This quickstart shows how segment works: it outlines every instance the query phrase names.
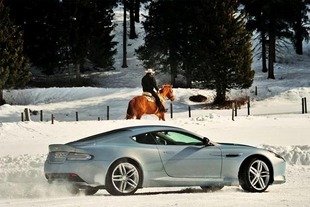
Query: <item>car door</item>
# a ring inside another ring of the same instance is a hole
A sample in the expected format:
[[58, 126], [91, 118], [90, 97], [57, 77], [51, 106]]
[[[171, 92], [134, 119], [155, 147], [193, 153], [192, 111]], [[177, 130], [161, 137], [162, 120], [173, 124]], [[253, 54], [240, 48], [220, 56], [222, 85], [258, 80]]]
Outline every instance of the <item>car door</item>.
[[217, 178], [221, 176], [222, 160], [221, 151], [219, 147], [213, 145], [207, 146], [204, 144], [202, 139], [194, 135], [181, 132], [171, 131], [164, 131], [160, 132], [153, 133], [153, 135], [158, 144], [157, 146], [159, 151], [160, 156], [163, 163], [164, 168], [167, 174], [172, 177], [202, 178]]

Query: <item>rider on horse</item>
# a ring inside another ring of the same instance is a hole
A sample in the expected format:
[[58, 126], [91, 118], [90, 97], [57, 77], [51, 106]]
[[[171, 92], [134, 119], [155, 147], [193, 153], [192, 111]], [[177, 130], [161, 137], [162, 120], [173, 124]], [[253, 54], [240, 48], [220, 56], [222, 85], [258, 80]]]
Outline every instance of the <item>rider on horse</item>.
[[[166, 110], [159, 98], [158, 93], [159, 89], [158, 87], [155, 79], [154, 76], [155, 73], [153, 69], [149, 69], [145, 71], [146, 73], [144, 77], [143, 77], [141, 82], [143, 90], [143, 92], [148, 92], [152, 94], [155, 99], [156, 103], [157, 106], [160, 112], [166, 112]], [[156, 92], [154, 90], [155, 88]]]

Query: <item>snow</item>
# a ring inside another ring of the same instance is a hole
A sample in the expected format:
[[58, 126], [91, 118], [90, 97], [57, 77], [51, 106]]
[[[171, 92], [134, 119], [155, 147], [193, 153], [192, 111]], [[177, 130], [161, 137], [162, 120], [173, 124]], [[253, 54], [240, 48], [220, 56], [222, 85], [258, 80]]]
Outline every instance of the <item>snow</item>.
[[[309, 107], [310, 97], [310, 47], [305, 44], [305, 53], [302, 57], [289, 54], [283, 56], [280, 62], [275, 65], [275, 72], [276, 80], [266, 80], [266, 74], [261, 72], [259, 60], [254, 59], [255, 79], [252, 87], [245, 90], [234, 90], [228, 94], [231, 99], [239, 97], [251, 96], [251, 115], [247, 115], [247, 106], [242, 106], [234, 120], [231, 116], [231, 110], [207, 109], [203, 103], [196, 103], [189, 101], [189, 96], [200, 94], [208, 97], [208, 102], [212, 102], [215, 92], [210, 90], [174, 88], [176, 99], [173, 103], [174, 116], [170, 118], [170, 109], [166, 115], [166, 122], [159, 122], [154, 115], [143, 116], [141, 120], [124, 120], [128, 102], [132, 97], [141, 94], [140, 80], [145, 71], [136, 59], [133, 51], [142, 42], [129, 40], [131, 46], [128, 50], [128, 68], [124, 69], [120, 67], [121, 58], [116, 59], [116, 70], [100, 74], [101, 87], [61, 88], [36, 88], [5, 91], [4, 96], [8, 103], [0, 107], [0, 206], [31, 206], [35, 207], [44, 206], [81, 206], [94, 207], [99, 205], [110, 206], [136, 207], [155, 206], [251, 206], [255, 207], [268, 206], [309, 206], [310, 200], [310, 114], [301, 114], [301, 99], [306, 96]], [[62, 187], [58, 185], [49, 185], [44, 177], [43, 164], [47, 154], [49, 144], [64, 143], [105, 131], [120, 127], [141, 124], [158, 124], [158, 123], [182, 127], [207, 137], [216, 142], [231, 142], [251, 145], [271, 150], [283, 156], [287, 162], [287, 183], [280, 185], [271, 185], [265, 193], [246, 193], [239, 186], [225, 187], [217, 192], [204, 193], [198, 188], [179, 187], [175, 188], [147, 188], [139, 190], [135, 195], [120, 197], [109, 195], [105, 190], [101, 190], [93, 196], [72, 196]], [[30, 122], [21, 122], [21, 113], [26, 107], [34, 111], [43, 110], [44, 118], [41, 123], [38, 115], [32, 115]], [[165, 75], [160, 74], [156, 75], [161, 84], [165, 82]], [[51, 125], [51, 113], [56, 117], [55, 123]], [[110, 120], [107, 120], [107, 105], [110, 111]], [[79, 121], [75, 121], [75, 112], [79, 112]], [[115, 17], [121, 19], [123, 13], [119, 12]], [[188, 106], [191, 106], [191, 117], [189, 117]], [[258, 95], [253, 94], [256, 86], [258, 90]], [[142, 35], [141, 28], [138, 28], [139, 35]], [[170, 100], [165, 104], [169, 108]], [[122, 25], [116, 27], [120, 30]]]

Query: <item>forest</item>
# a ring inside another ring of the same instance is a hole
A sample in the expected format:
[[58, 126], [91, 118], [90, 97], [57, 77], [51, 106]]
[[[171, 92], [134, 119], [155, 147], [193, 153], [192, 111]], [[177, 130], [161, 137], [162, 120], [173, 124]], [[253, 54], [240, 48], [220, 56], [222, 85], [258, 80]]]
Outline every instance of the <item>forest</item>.
[[[251, 67], [253, 55], [253, 48], [259, 48], [262, 64], [262, 71], [266, 73], [266, 78], [275, 79], [274, 66], [281, 42], [291, 45], [297, 54], [303, 55], [302, 43], [309, 40], [308, 0], [193, 0], [56, 0], [0, 0], [0, 104], [6, 103], [2, 96], [3, 89], [19, 88], [30, 86], [38, 87], [40, 85], [33, 85], [34, 75], [30, 72], [34, 68], [47, 76], [58, 75], [60, 82], [55, 82], [55, 86], [63, 86], [58, 83], [65, 82], [61, 78], [64, 74], [68, 75], [72, 81], [70, 86], [91, 85], [91, 82], [85, 81], [81, 75], [88, 70], [90, 64], [92, 69], [103, 71], [114, 69], [114, 56], [116, 52], [115, 46], [122, 43], [113, 41], [115, 24], [113, 20], [114, 10], [117, 6], [123, 6], [125, 13], [124, 17], [123, 50], [126, 51], [126, 38], [134, 39], [138, 37], [135, 31], [135, 23], [141, 21], [141, 5], [146, 5], [149, 14], [143, 16], [143, 25], [145, 32], [144, 44], [135, 51], [145, 67], [151, 67], [170, 74], [170, 81], [174, 86], [177, 75], [183, 75], [186, 79], [186, 88], [196, 87], [212, 89], [216, 91], [215, 104], [222, 104], [225, 100], [226, 92], [233, 88], [249, 88], [253, 82], [254, 72]], [[123, 67], [127, 67], [125, 55]], [[41, 87], [48, 87], [44, 83]], [[127, 31], [127, 20], [129, 26]]]

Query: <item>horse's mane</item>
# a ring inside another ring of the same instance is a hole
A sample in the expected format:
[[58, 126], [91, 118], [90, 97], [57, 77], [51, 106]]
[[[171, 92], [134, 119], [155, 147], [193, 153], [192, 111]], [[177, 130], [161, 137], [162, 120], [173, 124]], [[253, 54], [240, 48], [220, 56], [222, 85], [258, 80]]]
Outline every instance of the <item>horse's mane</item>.
[[161, 88], [159, 89], [159, 93], [163, 93], [162, 92], [165, 87], [171, 87], [172, 89], [172, 85], [170, 84], [163, 84]]

